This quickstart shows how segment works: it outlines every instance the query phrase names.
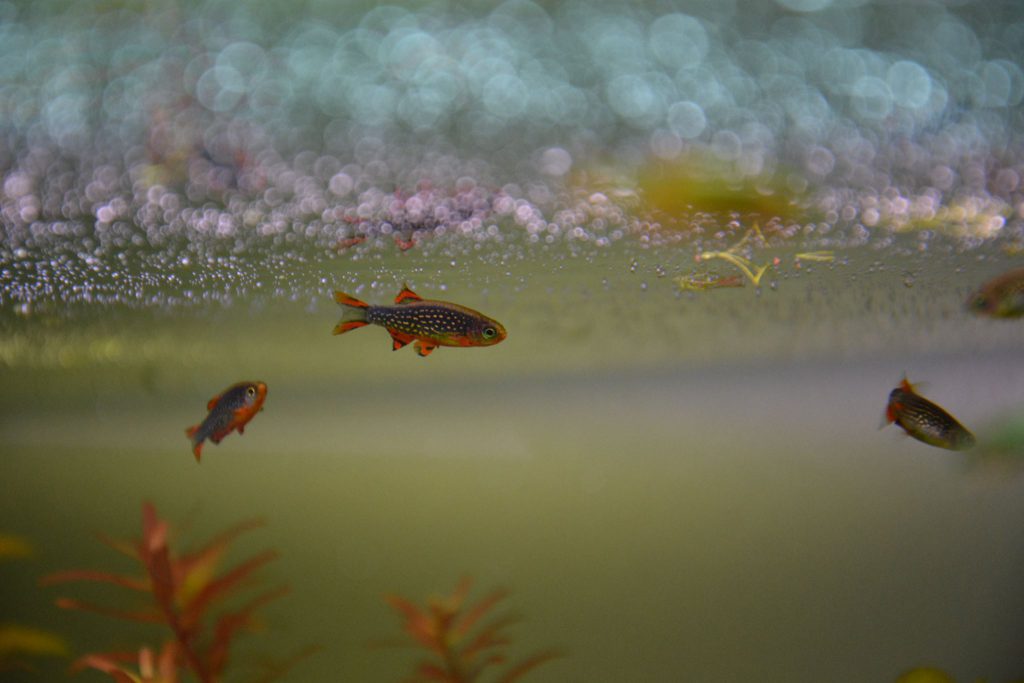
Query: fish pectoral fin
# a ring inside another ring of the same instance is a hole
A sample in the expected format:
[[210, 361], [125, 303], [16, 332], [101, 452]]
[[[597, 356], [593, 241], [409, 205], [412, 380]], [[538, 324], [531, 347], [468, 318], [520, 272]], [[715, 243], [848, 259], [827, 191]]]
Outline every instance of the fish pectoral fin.
[[389, 329], [389, 332], [393, 340], [392, 349], [397, 350], [403, 347], [412, 341], [414, 339], [409, 335], [404, 333]]
[[416, 301], [422, 301], [421, 297], [409, 288], [407, 284], [403, 282], [403, 287], [394, 300], [395, 304], [401, 304]]
[[418, 340], [414, 346], [418, 355], [422, 357], [425, 357], [431, 354], [437, 347], [437, 345], [426, 342], [420, 341]]

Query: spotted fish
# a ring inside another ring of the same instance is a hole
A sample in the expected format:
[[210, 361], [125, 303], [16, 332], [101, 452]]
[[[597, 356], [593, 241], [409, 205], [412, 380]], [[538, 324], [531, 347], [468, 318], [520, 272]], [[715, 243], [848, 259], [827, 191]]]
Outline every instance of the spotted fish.
[[208, 439], [217, 445], [226, 436], [236, 429], [242, 435], [246, 425], [262, 408], [267, 392], [267, 385], [261, 381], [251, 382], [247, 381], [234, 384], [210, 400], [207, 405], [208, 414], [202, 423], [186, 429], [186, 434], [192, 441], [194, 458], [199, 462], [204, 441]]
[[1024, 316], [1024, 267], [1003, 274], [987, 282], [968, 300], [967, 305], [970, 310], [979, 314], [999, 318], [1015, 318]]
[[898, 386], [891, 391], [885, 415], [886, 423], [895, 423], [905, 430], [908, 435], [931, 446], [953, 450], [966, 450], [975, 446], [975, 437], [951, 415], [938, 405], [918, 394], [914, 386], [904, 377]]
[[405, 284], [402, 289], [395, 299], [395, 305], [371, 305], [339, 291], [334, 293], [335, 301], [346, 309], [346, 314], [332, 332], [337, 335], [368, 325], [377, 325], [385, 328], [391, 334], [393, 351], [399, 349], [411, 342], [419, 355], [425, 357], [439, 346], [469, 347], [495, 345], [507, 337], [506, 329], [498, 322], [472, 309], [454, 303], [422, 299]]

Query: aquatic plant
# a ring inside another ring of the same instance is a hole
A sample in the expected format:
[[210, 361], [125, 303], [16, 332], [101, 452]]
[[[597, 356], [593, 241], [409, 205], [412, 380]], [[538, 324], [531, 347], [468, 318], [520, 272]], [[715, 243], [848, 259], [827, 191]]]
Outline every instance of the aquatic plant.
[[[47, 656], [63, 657], [67, 655], [67, 647], [63, 640], [55, 634], [34, 627], [12, 622], [0, 623], [0, 672], [15, 669], [31, 670], [33, 668], [28, 658]], [[0, 533], [0, 561], [11, 559], [23, 559], [33, 555], [32, 545], [26, 539], [15, 535]]]
[[[169, 545], [170, 524], [158, 515], [153, 505], [147, 502], [142, 506], [142, 538], [134, 542], [123, 542], [101, 537], [104, 543], [139, 563], [142, 575], [129, 575], [97, 570], [71, 570], [51, 574], [41, 579], [42, 586], [74, 582], [91, 582], [111, 584], [149, 596], [150, 604], [140, 609], [119, 609], [65, 597], [58, 598], [55, 603], [63, 609], [86, 611], [129, 621], [163, 625], [170, 632], [157, 656], [149, 647], [142, 647], [136, 652], [91, 653], [79, 658], [72, 666], [72, 670], [95, 669], [108, 674], [119, 683], [178, 683], [183, 668], [189, 670], [200, 683], [213, 683], [222, 679], [228, 662], [230, 648], [236, 636], [253, 625], [256, 610], [284, 594], [288, 589], [282, 586], [261, 593], [238, 606], [227, 608], [214, 616], [214, 609], [249, 586], [256, 571], [277, 557], [274, 550], [264, 551], [222, 572], [218, 571], [229, 546], [241, 533], [263, 525], [261, 520], [244, 521], [219, 534], [196, 551], [180, 554], [173, 551]], [[128, 667], [137, 664], [137, 671]], [[273, 676], [260, 678], [269, 681]]]
[[433, 656], [418, 663], [414, 674], [408, 681], [441, 681], [447, 683], [474, 683], [484, 680], [484, 674], [493, 670], [495, 683], [513, 683], [535, 668], [562, 655], [554, 650], [543, 651], [500, 669], [509, 662], [505, 649], [511, 641], [505, 630], [519, 619], [515, 614], [492, 614], [495, 607], [509, 595], [506, 589], [494, 590], [472, 606], [465, 604], [473, 582], [468, 576], [460, 581], [451, 595], [446, 597], [431, 597], [423, 608], [400, 596], [389, 595], [385, 598], [404, 620], [404, 629], [413, 646], [427, 650]]

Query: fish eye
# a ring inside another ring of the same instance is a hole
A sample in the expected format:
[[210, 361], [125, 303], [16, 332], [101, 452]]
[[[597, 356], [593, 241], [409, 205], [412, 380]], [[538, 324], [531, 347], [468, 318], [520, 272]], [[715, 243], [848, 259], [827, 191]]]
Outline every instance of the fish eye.
[[254, 386], [251, 386], [247, 387], [247, 394], [249, 397], [253, 397], [257, 394], [256, 389]]
[[495, 328], [491, 327], [487, 327], [482, 330], [482, 335], [484, 339], [490, 339], [496, 336], [497, 332]]

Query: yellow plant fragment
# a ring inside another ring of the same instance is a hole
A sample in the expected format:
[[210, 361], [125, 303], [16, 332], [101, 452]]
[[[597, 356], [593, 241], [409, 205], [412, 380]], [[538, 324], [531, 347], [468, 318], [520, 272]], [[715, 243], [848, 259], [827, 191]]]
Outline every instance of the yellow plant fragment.
[[34, 655], [67, 656], [67, 648], [63, 640], [49, 632], [29, 627], [8, 623], [10, 624], [0, 624], [0, 661], [6, 660], [15, 655]]

